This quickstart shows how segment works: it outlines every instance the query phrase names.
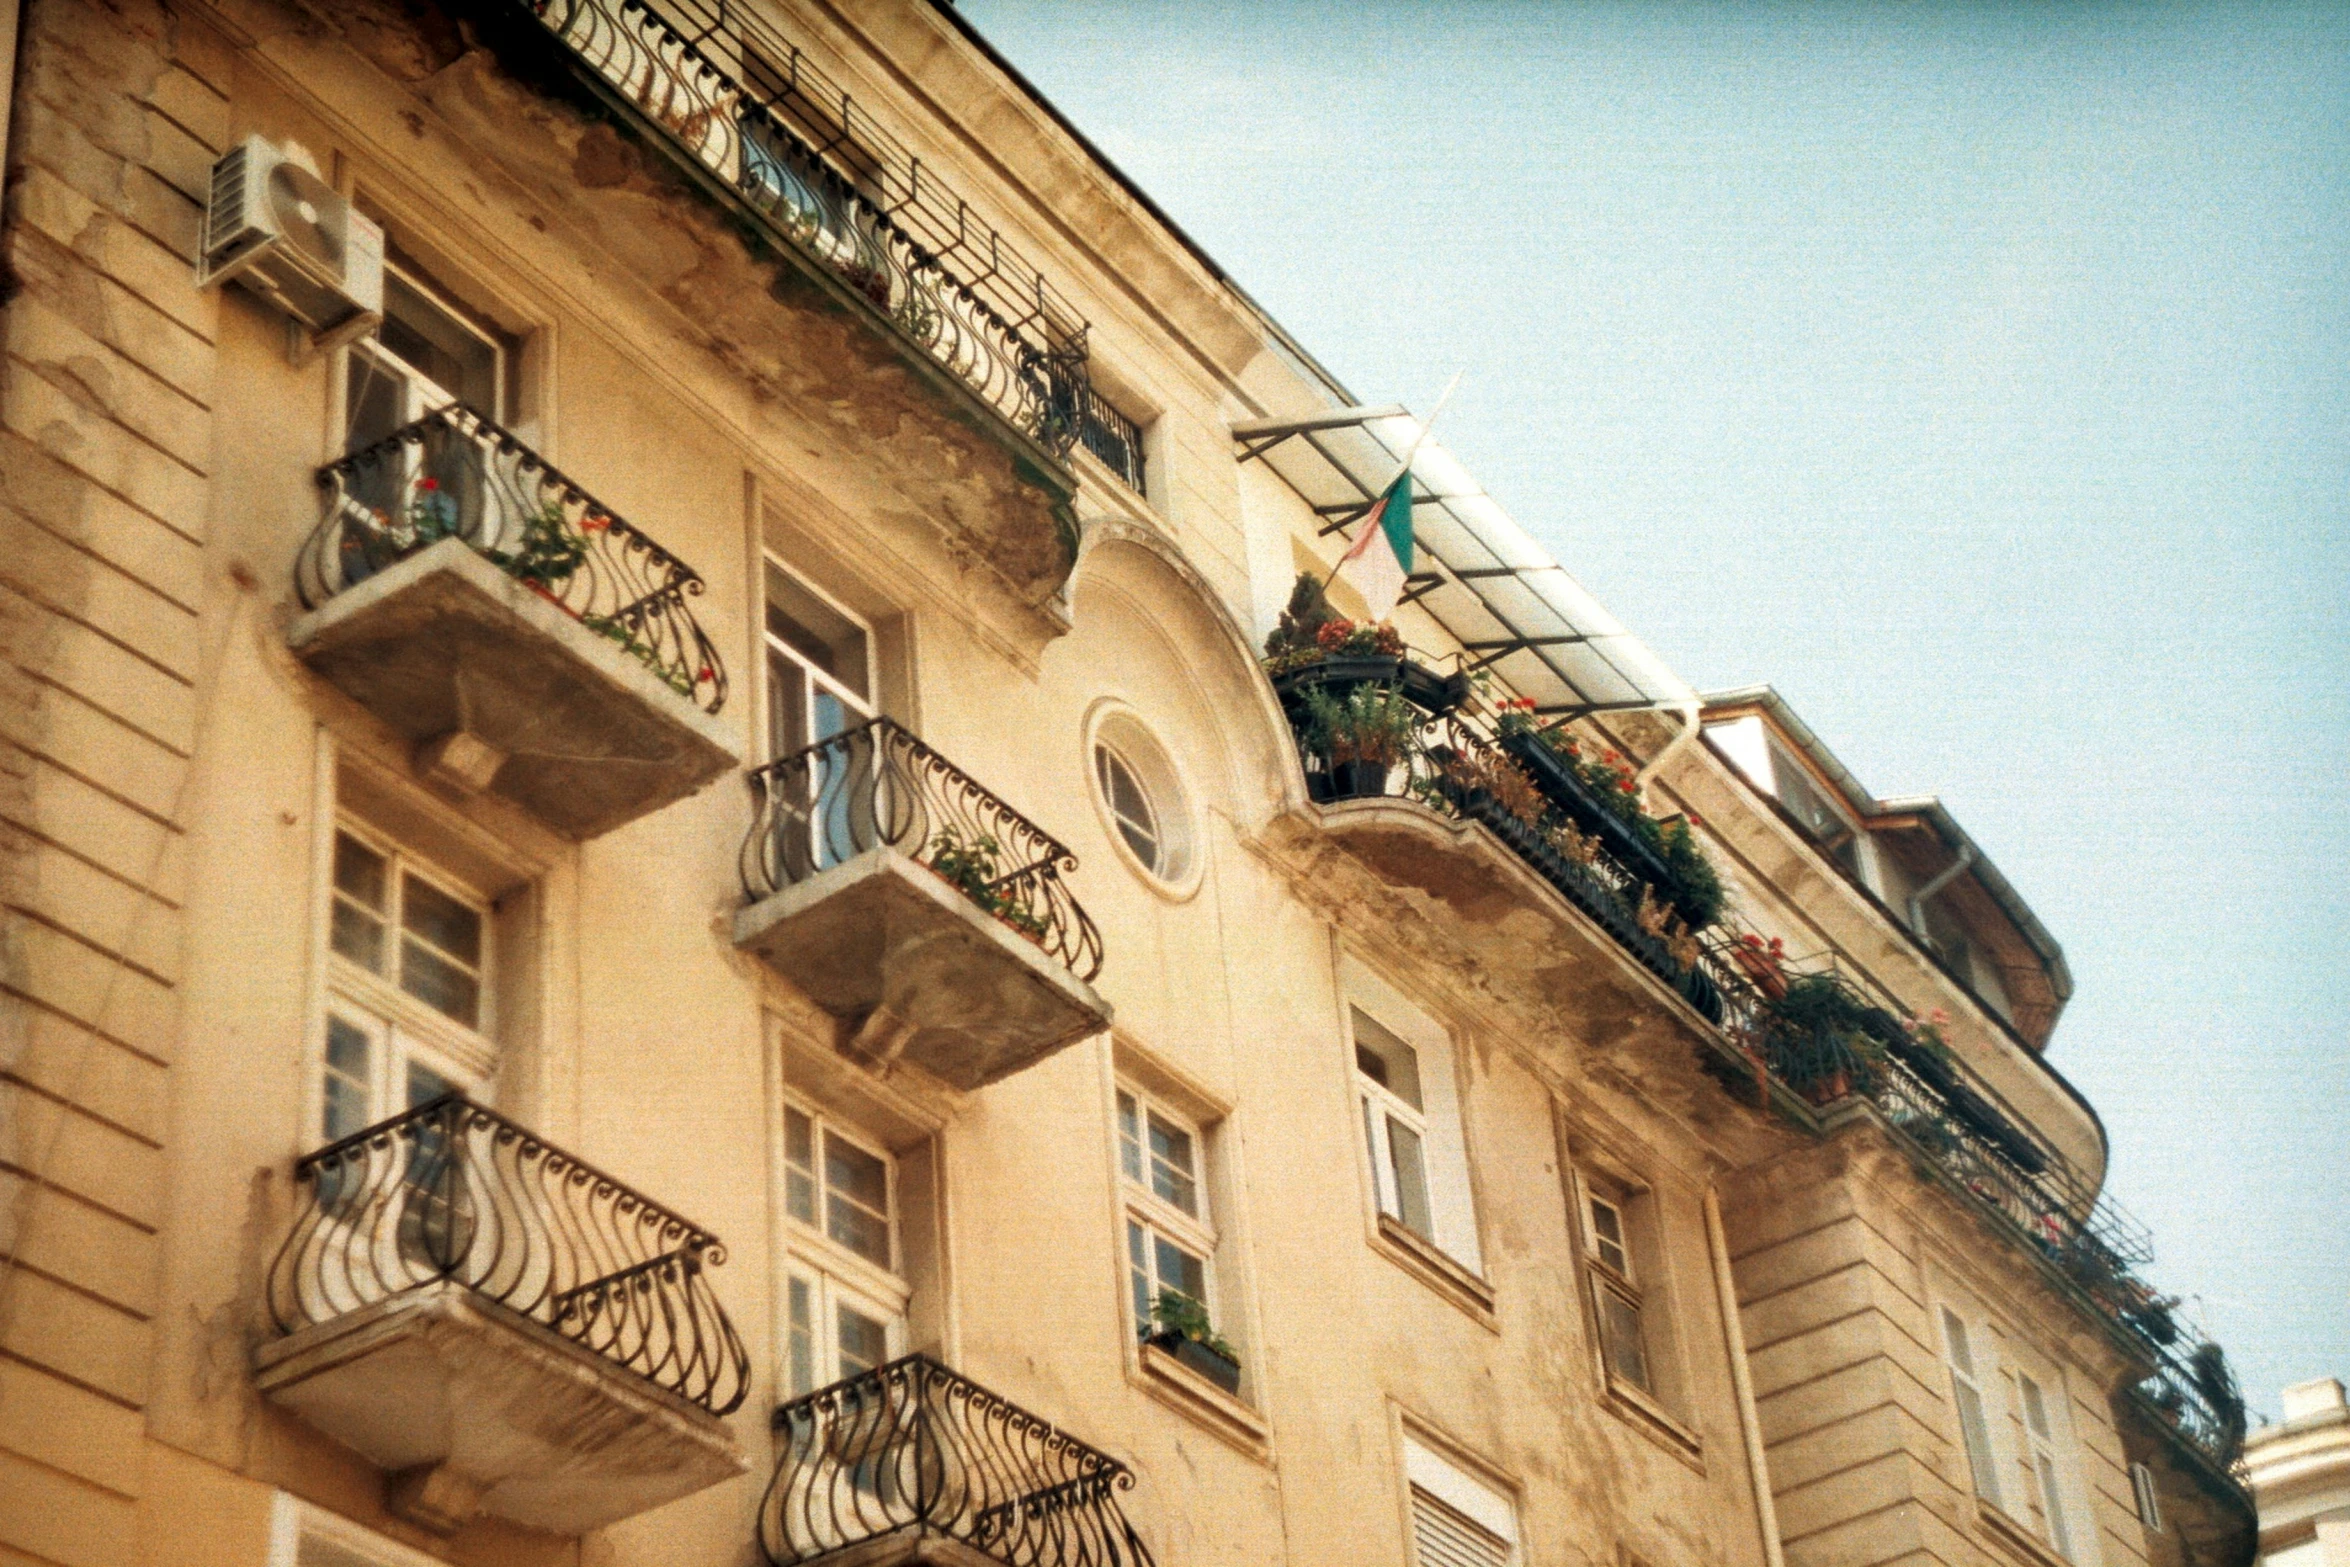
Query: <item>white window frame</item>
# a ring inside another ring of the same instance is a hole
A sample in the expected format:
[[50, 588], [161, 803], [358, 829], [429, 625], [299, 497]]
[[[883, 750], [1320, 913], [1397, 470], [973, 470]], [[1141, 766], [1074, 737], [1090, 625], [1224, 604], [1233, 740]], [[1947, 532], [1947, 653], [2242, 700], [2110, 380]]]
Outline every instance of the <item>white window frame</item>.
[[[327, 862], [322, 868], [325, 915], [319, 933], [327, 974], [323, 1009], [316, 1021], [307, 1126], [323, 1142], [326, 1124], [330, 1029], [337, 1019], [369, 1037], [368, 1110], [360, 1125], [369, 1126], [407, 1110], [408, 1062], [415, 1061], [485, 1105], [491, 1098], [498, 1063], [494, 1009], [498, 959], [493, 905], [466, 882], [383, 834], [339, 813], [327, 841]], [[412, 874], [473, 911], [480, 920], [481, 960], [476, 973], [478, 1004], [475, 1024], [470, 1027], [407, 992], [397, 981], [406, 880]], [[381, 915], [389, 974], [377, 973], [333, 948], [333, 909], [340, 894], [335, 884], [334, 858], [344, 835], [384, 858], [388, 901]]]
[[[371, 373], [389, 376], [401, 385], [401, 408], [394, 420], [395, 429], [460, 400], [456, 394], [433, 380], [380, 341], [380, 329], [353, 342], [347, 350], [353, 363], [346, 367], [344, 385], [345, 446], [357, 413], [350, 394], [350, 379], [361, 364]], [[387, 259], [384, 268], [387, 281], [395, 280], [418, 295], [467, 334], [492, 351], [492, 407], [477, 410], [494, 421], [503, 422], [513, 386], [513, 353], [497, 336], [483, 331], [449, 295], [406, 267]]]
[[[1113, 1101], [1113, 1136], [1116, 1140], [1121, 1198], [1120, 1254], [1125, 1263], [1127, 1311], [1136, 1310], [1132, 1295], [1134, 1265], [1129, 1227], [1140, 1227], [1145, 1237], [1143, 1265], [1150, 1303], [1155, 1304], [1163, 1284], [1150, 1238], [1158, 1235], [1201, 1259], [1204, 1297], [1201, 1303], [1220, 1333], [1224, 1327], [1216, 1264], [1219, 1239], [1213, 1220], [1210, 1192], [1210, 1143], [1201, 1123], [1127, 1078], [1117, 1079]], [[1153, 1116], [1190, 1138], [1193, 1155], [1192, 1179], [1197, 1213], [1187, 1212], [1157, 1191], [1150, 1180], [1153, 1156], [1148, 1139], [1149, 1122]], [[1123, 1111], [1130, 1101], [1136, 1110], [1138, 1138], [1132, 1145], [1127, 1138]], [[1146, 1337], [1156, 1326], [1147, 1311], [1132, 1325], [1135, 1338]], [[1139, 1178], [1126, 1159], [1131, 1145], [1141, 1160]]]
[[2042, 1513], [2044, 1536], [2059, 1554], [2069, 1560], [2079, 1560], [2065, 1475], [2067, 1464], [2059, 1445], [2057, 1426], [2064, 1412], [2060, 1409], [2051, 1412], [2049, 1386], [2019, 1367], [2016, 1374], [2030, 1464]]
[[[1482, 1250], [1476, 1198], [1456, 1073], [1456, 1047], [1449, 1031], [1408, 1000], [1402, 992], [1350, 954], [1342, 954], [1340, 968], [1339, 1037], [1345, 1061], [1351, 1141], [1366, 1148], [1360, 1170], [1387, 1153], [1365, 1134], [1367, 1091], [1381, 1086], [1365, 1078], [1358, 1065], [1351, 1008], [1358, 1008], [1413, 1049], [1418, 1059], [1422, 1107], [1417, 1113], [1435, 1248], [1473, 1274], [1482, 1275]], [[1385, 1205], [1375, 1170], [1364, 1191], [1374, 1233], [1383, 1213], [1402, 1225], [1401, 1217]]]
[[[904, 1224], [898, 1164], [886, 1147], [809, 1100], [787, 1094], [777, 1128], [775, 1211], [782, 1218], [784, 1246], [775, 1298], [777, 1385], [793, 1398], [836, 1381], [839, 1363], [838, 1310], [844, 1305], [883, 1325], [888, 1360], [905, 1354], [911, 1288], [902, 1275]], [[891, 1258], [885, 1267], [833, 1237], [828, 1231], [829, 1194], [825, 1174], [825, 1144], [833, 1137], [883, 1165]], [[792, 1173], [788, 1114], [806, 1116], [811, 1134], [813, 1219], [792, 1212]], [[795, 1278], [807, 1286], [811, 1297], [814, 1377], [811, 1389], [796, 1388], [791, 1286]]]
[[[1953, 1413], [1957, 1418], [1976, 1497], [2004, 1511], [2003, 1488], [2000, 1483], [1999, 1408], [1996, 1365], [1989, 1355], [1990, 1334], [1946, 1303], [1938, 1306], [1944, 1366], [1951, 1383]], [[1968, 1398], [1973, 1399], [1974, 1422], [1968, 1421]]]
[[2146, 1532], [2158, 1534], [2164, 1532], [2157, 1484], [2150, 1466], [2141, 1461], [2133, 1461], [2128, 1465], [2138, 1519]]
[[[1434, 1201], [1428, 1170], [1428, 1118], [1424, 1108], [1415, 1106], [1361, 1068], [1359, 1052], [1354, 1059], [1354, 1088], [1361, 1111], [1362, 1129], [1377, 1210], [1433, 1244], [1437, 1244]], [[1398, 1160], [1394, 1131], [1399, 1124], [1416, 1142], [1416, 1191], [1407, 1193], [1405, 1172]], [[1408, 1041], [1358, 1006], [1349, 1006], [1349, 1042], [1360, 1052], [1354, 1018], [1358, 1011], [1420, 1054]], [[1426, 1226], [1413, 1223], [1406, 1210], [1415, 1204], [1420, 1208]], [[1427, 1099], [1426, 1076], [1422, 1072], [1422, 1100]]]
[[[1644, 1293], [1638, 1279], [1629, 1199], [1605, 1189], [1579, 1169], [1573, 1175], [1580, 1198], [1585, 1261], [1601, 1366], [1610, 1383], [1652, 1402], [1658, 1398], [1656, 1368]], [[1613, 1295], [1631, 1309], [1642, 1380], [1635, 1380], [1619, 1371], [1609, 1348], [1606, 1295]], [[1599, 1215], [1603, 1209], [1614, 1218], [1618, 1235], [1612, 1243], [1602, 1234]], [[1621, 1261], [1611, 1260], [1607, 1251], [1611, 1244]]]
[[[759, 586], [761, 639], [767, 658], [763, 663], [764, 679], [773, 681], [777, 656], [799, 673], [803, 710], [812, 723], [818, 689], [840, 701], [853, 718], [850, 726], [878, 716], [878, 646], [873, 625], [770, 550], [762, 553], [764, 570], [780, 573], [794, 585], [855, 626], [864, 640], [864, 685], [868, 695], [861, 696], [841, 679], [824, 670], [767, 627], [766, 609], [772, 604], [763, 570]], [[792, 754], [815, 742], [811, 736], [784, 737], [774, 733], [775, 692], [768, 690], [762, 720], [768, 729], [767, 754], [771, 760]]]

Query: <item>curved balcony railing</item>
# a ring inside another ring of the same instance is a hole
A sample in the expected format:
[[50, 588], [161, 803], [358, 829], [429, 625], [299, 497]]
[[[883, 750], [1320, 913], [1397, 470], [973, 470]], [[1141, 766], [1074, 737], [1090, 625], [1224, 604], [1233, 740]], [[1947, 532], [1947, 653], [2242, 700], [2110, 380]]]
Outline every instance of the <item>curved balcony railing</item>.
[[958, 1542], [1007, 1567], [1147, 1567], [1153, 1559], [1119, 1505], [1117, 1496], [1135, 1483], [1127, 1467], [924, 1355], [889, 1363], [779, 1407], [772, 1419], [782, 1454], [760, 1508], [759, 1543], [771, 1567], [796, 1567], [886, 1535], [933, 1536]]
[[1087, 324], [1052, 285], [802, 53], [747, 7], [703, 0], [509, 0], [521, 6], [689, 161], [722, 182], [768, 228], [826, 269], [1015, 425], [1064, 460], [1089, 409]]
[[895, 847], [1090, 984], [1104, 961], [1100, 933], [1062, 878], [1077, 867], [1077, 856], [890, 718], [878, 718], [752, 771], [755, 817], [743, 847], [741, 870], [746, 899], [754, 903], [879, 846]]
[[717, 1238], [487, 1108], [448, 1094], [313, 1152], [294, 1166], [302, 1207], [268, 1274], [271, 1319], [282, 1334], [326, 1322], [435, 1281], [456, 1283], [719, 1415], [739, 1407], [747, 1389], [748, 1354], [710, 1287], [707, 1271], [726, 1260]]
[[298, 555], [295, 578], [301, 604], [311, 609], [434, 543], [454, 537], [596, 633], [636, 658], [680, 695], [714, 714], [728, 694], [723, 659], [692, 613], [689, 601], [705, 591], [700, 575], [547, 463], [511, 434], [465, 404], [450, 404], [319, 470], [317, 478], [326, 495], [325, 512]]

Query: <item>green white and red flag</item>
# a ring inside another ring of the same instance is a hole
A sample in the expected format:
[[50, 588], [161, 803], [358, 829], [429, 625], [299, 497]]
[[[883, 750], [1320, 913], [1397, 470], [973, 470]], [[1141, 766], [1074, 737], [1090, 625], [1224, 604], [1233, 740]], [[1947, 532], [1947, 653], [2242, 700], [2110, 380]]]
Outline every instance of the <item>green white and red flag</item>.
[[1340, 561], [1336, 570], [1365, 600], [1367, 620], [1374, 623], [1387, 621], [1396, 607], [1414, 563], [1412, 477], [1408, 463], [1375, 503], [1354, 543]]

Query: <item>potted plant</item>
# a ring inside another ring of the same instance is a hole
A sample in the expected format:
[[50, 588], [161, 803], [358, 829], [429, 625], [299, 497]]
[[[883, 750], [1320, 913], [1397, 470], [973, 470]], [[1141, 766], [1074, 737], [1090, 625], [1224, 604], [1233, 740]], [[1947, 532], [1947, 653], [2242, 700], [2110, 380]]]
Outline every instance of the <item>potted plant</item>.
[[927, 867], [991, 916], [1034, 942], [1042, 943], [1047, 927], [1045, 921], [999, 884], [1006, 878], [1000, 868], [1002, 848], [993, 836], [983, 835], [968, 840], [955, 828], [939, 831], [931, 845]]
[[[1384, 794], [1393, 768], [1408, 755], [1422, 715], [1393, 685], [1356, 685], [1339, 696], [1320, 686], [1306, 692], [1303, 749], [1307, 752], [1309, 793], [1321, 801], [1372, 797]], [[1318, 773], [1311, 764], [1318, 759], [1323, 767]]]
[[1172, 1289], [1162, 1289], [1152, 1305], [1152, 1325], [1144, 1332], [1144, 1341], [1176, 1358], [1181, 1363], [1204, 1376], [1226, 1392], [1238, 1395], [1241, 1364], [1230, 1344], [1214, 1331], [1204, 1304]]
[[1883, 1047], [1865, 1030], [1862, 1017], [1868, 1005], [1833, 973], [1803, 975], [1787, 982], [1785, 992], [1771, 1002], [1765, 1042], [1775, 1072], [1813, 1104], [1825, 1105], [1868, 1087], [1884, 1057]]
[[1433, 714], [1448, 711], [1466, 697], [1469, 682], [1465, 676], [1442, 677], [1411, 659], [1398, 631], [1390, 624], [1357, 623], [1340, 616], [1329, 603], [1321, 583], [1310, 573], [1298, 576], [1290, 599], [1266, 645], [1262, 664], [1284, 706], [1296, 717], [1307, 694], [1318, 688], [1335, 688], [1341, 692], [1366, 682], [1394, 686], [1418, 706]]

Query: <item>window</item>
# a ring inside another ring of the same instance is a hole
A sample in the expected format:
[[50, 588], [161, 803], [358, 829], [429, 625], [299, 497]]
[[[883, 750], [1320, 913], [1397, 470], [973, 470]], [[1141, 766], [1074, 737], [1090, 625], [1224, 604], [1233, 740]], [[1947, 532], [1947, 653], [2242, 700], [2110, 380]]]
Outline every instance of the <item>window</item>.
[[2148, 1532], [2161, 1533], [2163, 1529], [2158, 1494], [2153, 1473], [2148, 1465], [2142, 1462], [2132, 1462], [2129, 1468], [2138, 1519]]
[[1856, 877], [1861, 874], [1857, 828], [1814, 782], [1806, 767], [1783, 747], [1773, 744], [1769, 750], [1778, 799], [1806, 830], [1834, 858]]
[[1966, 1324], [1946, 1306], [1941, 1311], [1945, 1342], [1945, 1357], [1953, 1388], [1953, 1394], [1976, 1494], [1996, 1506], [2002, 1503], [1982, 1376]]
[[[1374, 1238], [1387, 1246], [1393, 1259], [1475, 1312], [1491, 1311], [1490, 1293], [1480, 1278], [1481, 1250], [1454, 1069], [1454, 1046], [1449, 1032], [1376, 972], [1349, 956], [1341, 961], [1341, 981], [1348, 1001], [1342, 1038], [1352, 1089], [1352, 1136], [1360, 1138]], [[1426, 1242], [1458, 1267], [1448, 1269], [1417, 1242]]]
[[896, 1272], [897, 1235], [895, 1173], [892, 1161], [812, 1110], [788, 1103], [783, 1112], [783, 1206], [790, 1225], [784, 1284], [785, 1382], [793, 1398], [869, 1370], [893, 1358], [902, 1341], [907, 1288]]
[[1088, 763], [1093, 775], [1095, 801], [1105, 827], [1128, 859], [1162, 888], [1182, 889], [1190, 882], [1193, 870], [1192, 835], [1186, 794], [1179, 777], [1156, 738], [1130, 713], [1113, 709], [1093, 726]]
[[[345, 452], [356, 452], [383, 442], [395, 431], [430, 412], [461, 401], [493, 420], [503, 417], [509, 357], [499, 339], [469, 322], [418, 277], [387, 263], [384, 279], [383, 319], [375, 335], [353, 344], [347, 359]], [[403, 461], [366, 465], [346, 478], [350, 502], [365, 510], [398, 516], [407, 482], [421, 468], [454, 508], [454, 520], [477, 519], [484, 503], [478, 458], [468, 446], [427, 447], [406, 455]]]
[[331, 1142], [452, 1090], [482, 1096], [495, 1059], [486, 1017], [491, 958], [488, 912], [483, 902], [389, 844], [347, 825], [335, 833], [329, 926], [330, 971], [321, 1065], [319, 1132]]
[[[780, 759], [830, 741], [875, 717], [873, 636], [863, 622], [771, 561], [766, 566], [765, 638], [771, 756]], [[785, 866], [821, 869], [838, 864], [873, 846], [870, 813], [860, 808], [860, 784], [874, 788], [871, 751], [853, 742], [811, 753], [805, 767], [777, 780], [775, 831], [786, 838], [778, 860]]]
[[1519, 1561], [1514, 1510], [1508, 1498], [1408, 1436], [1404, 1440], [1405, 1474], [1410, 1500], [1414, 1550], [1418, 1567], [1510, 1567]]
[[1154, 1326], [1154, 1307], [1164, 1291], [1196, 1303], [1215, 1321], [1216, 1303], [1211, 1278], [1217, 1239], [1211, 1223], [1205, 1186], [1204, 1142], [1197, 1124], [1133, 1086], [1120, 1084], [1115, 1097], [1131, 1303], [1137, 1335], [1148, 1337]]
[[1603, 1195], [1584, 1182], [1585, 1235], [1594, 1310], [1598, 1322], [1603, 1359], [1609, 1376], [1646, 1394], [1654, 1393], [1643, 1333], [1641, 1296], [1635, 1281], [1631, 1241], [1624, 1202], [1612, 1195]]
[[1356, 1006], [1350, 1009], [1358, 1088], [1365, 1139], [1379, 1209], [1425, 1239], [1435, 1240], [1426, 1169], [1426, 1121], [1417, 1052], [1407, 1043]]
[[2072, 1557], [2073, 1547], [2056, 1454], [2056, 1441], [2046, 1396], [2039, 1381], [2019, 1371], [2018, 1382], [2032, 1457], [2032, 1467], [2046, 1536], [2061, 1556]]

